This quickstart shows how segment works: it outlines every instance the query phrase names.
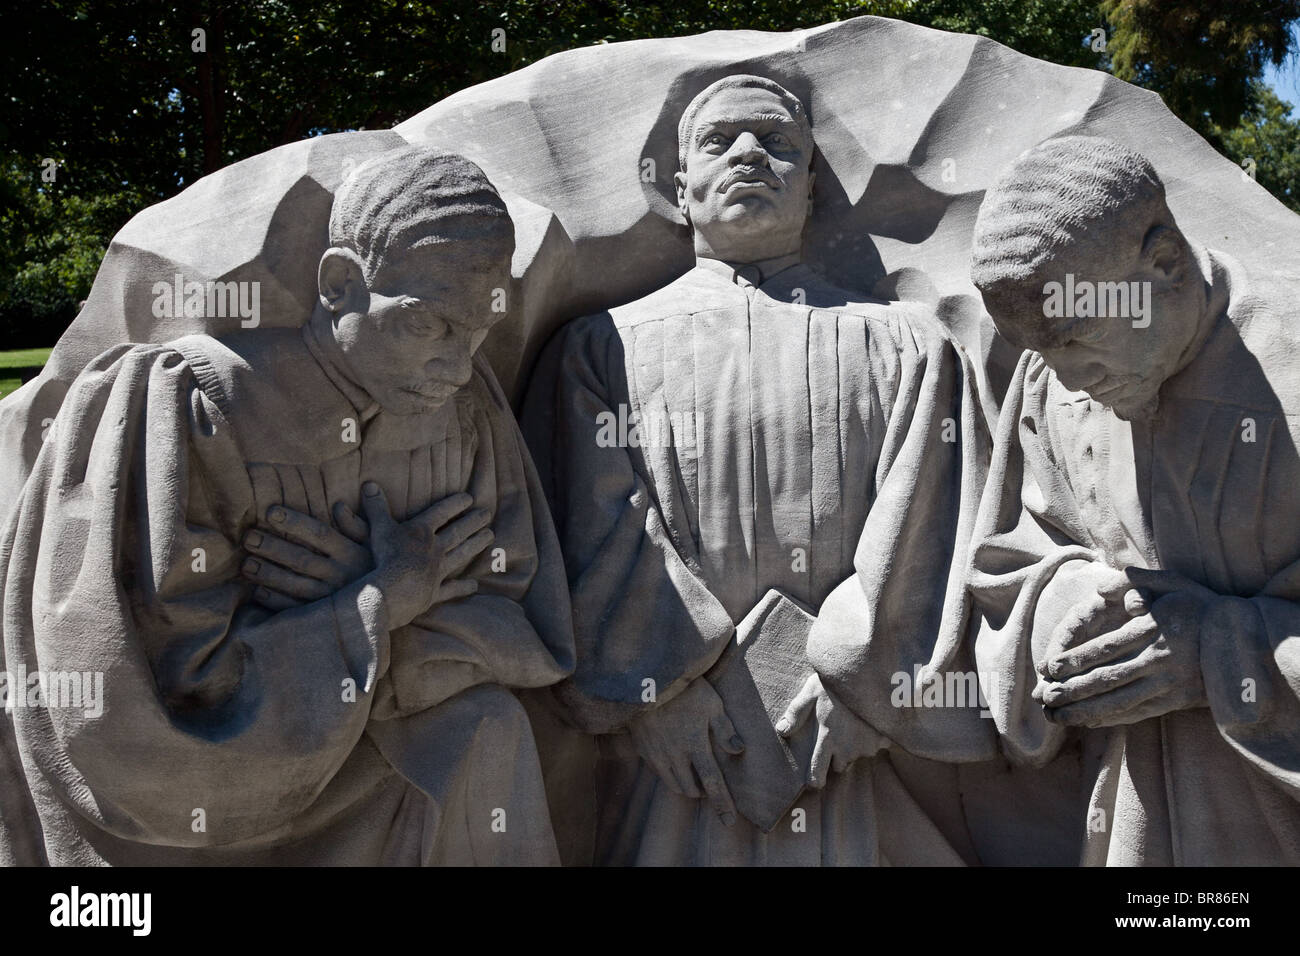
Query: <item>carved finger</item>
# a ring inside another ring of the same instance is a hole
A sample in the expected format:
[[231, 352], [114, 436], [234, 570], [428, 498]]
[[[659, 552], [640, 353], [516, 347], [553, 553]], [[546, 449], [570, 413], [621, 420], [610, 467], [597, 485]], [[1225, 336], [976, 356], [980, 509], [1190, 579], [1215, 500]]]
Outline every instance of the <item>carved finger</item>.
[[744, 752], [744, 744], [733, 724], [725, 712], [717, 712], [710, 720], [710, 727], [713, 735], [718, 744], [725, 752], [734, 756]]
[[734, 824], [736, 816], [735, 806], [720, 770], [711, 752], [695, 754], [691, 761], [706, 798], [714, 810], [720, 817], [725, 825], [730, 826]]
[[[412, 519], [428, 528], [431, 533], [438, 533], [447, 522], [459, 515], [473, 504], [473, 497], [466, 493], [461, 492], [447, 496], [429, 507]], [[366, 517], [369, 518], [369, 510]]]
[[784, 737], [788, 737], [799, 729], [814, 710], [820, 694], [821, 686], [816, 674], [808, 678], [775, 726], [777, 733]]
[[1172, 688], [1173, 680], [1171, 675], [1163, 673], [1143, 677], [1109, 692], [1055, 708], [1049, 708], [1044, 712], [1052, 722], [1066, 726], [1091, 727], [1107, 726], [1115, 722], [1117, 716], [1126, 714], [1165, 695]]
[[323, 581], [333, 582], [340, 576], [338, 567], [328, 558], [312, 550], [270, 534], [264, 534], [256, 530], [250, 530], [245, 536], [243, 544], [250, 553], [263, 557], [293, 572]]
[[1107, 727], [1133, 724], [1155, 717], [1161, 716], [1177, 709], [1175, 695], [1169, 690], [1159, 691], [1159, 681], [1154, 678], [1147, 678], [1155, 683], [1155, 696], [1144, 697], [1138, 703], [1127, 708], [1118, 708], [1102, 716], [1094, 717], [1087, 727]]
[[703, 792], [698, 784], [692, 771], [689, 758], [684, 757], [672, 761], [670, 768], [671, 778], [675, 782], [677, 793], [692, 799], [699, 799], [703, 797]]
[[1159, 643], [1152, 643], [1135, 656], [1117, 663], [1100, 666], [1061, 683], [1049, 684], [1043, 691], [1042, 699], [1045, 707], [1058, 708], [1068, 704], [1109, 692], [1155, 672], [1162, 660], [1170, 654], [1168, 648]]
[[681, 783], [665, 753], [660, 749], [642, 738], [638, 743], [638, 750], [642, 758], [660, 780], [672, 791], [685, 796]]
[[491, 515], [486, 509], [475, 509], [447, 524], [437, 535], [438, 542], [444, 552], [449, 553], [487, 527], [491, 519]]
[[279, 505], [274, 505], [267, 510], [267, 518], [277, 536], [327, 555], [331, 555], [330, 539], [337, 534], [329, 525], [307, 514]]
[[304, 601], [314, 601], [329, 596], [333, 591], [328, 585], [314, 578], [297, 574], [265, 560], [250, 557], [244, 561], [241, 571], [246, 578], [270, 589]]
[[341, 532], [358, 545], [365, 546], [369, 539], [369, 527], [366, 521], [354, 512], [345, 502], [340, 501], [335, 503], [332, 511], [335, 522]]
[[490, 528], [483, 528], [458, 546], [447, 553], [443, 565], [444, 577], [459, 575], [494, 541], [494, 534]]
[[1062, 652], [1047, 662], [1047, 675], [1050, 680], [1060, 682], [1097, 666], [1119, 660], [1151, 641], [1159, 633], [1159, 625], [1148, 615], [1130, 620], [1120, 628], [1099, 636], [1081, 645]]
[[1126, 592], [1132, 588], [1133, 584], [1125, 572], [1108, 568], [1106, 572], [1106, 577], [1096, 588], [1097, 594], [1108, 602], [1113, 604], [1121, 602]]
[[1128, 567], [1125, 572], [1133, 585], [1148, 590], [1158, 597], [1180, 591], [1186, 591], [1206, 599], [1213, 599], [1219, 596], [1203, 585], [1179, 573], [1165, 570], [1155, 570], [1136, 567]]
[[[373, 542], [377, 538], [389, 539], [395, 531], [396, 525], [382, 488], [374, 481], [366, 481], [362, 487], [362, 506], [370, 532], [369, 541]], [[429, 511], [442, 505], [445, 500], [434, 506]]]
[[253, 598], [256, 603], [264, 608], [273, 612], [277, 612], [294, 608], [301, 606], [303, 602], [260, 585], [253, 591]]
[[1039, 668], [1040, 674], [1045, 674], [1045, 664], [1048, 659], [1077, 644], [1087, 640], [1093, 635], [1089, 633], [1092, 623], [1109, 606], [1106, 597], [1099, 593], [1094, 593], [1073, 604], [1050, 634], [1044, 661]]
[[820, 726], [812, 755], [807, 779], [809, 787], [813, 789], [820, 789], [825, 786], [832, 761], [832, 752], [833, 742], [829, 728], [823, 724]]

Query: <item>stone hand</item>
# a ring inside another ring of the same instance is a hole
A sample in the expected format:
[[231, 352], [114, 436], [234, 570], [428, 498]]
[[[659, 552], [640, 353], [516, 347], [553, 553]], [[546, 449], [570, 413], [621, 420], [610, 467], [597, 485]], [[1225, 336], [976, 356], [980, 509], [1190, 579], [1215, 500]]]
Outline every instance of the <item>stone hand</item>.
[[408, 520], [399, 523], [393, 518], [382, 489], [374, 481], [363, 484], [362, 504], [369, 527], [369, 541], [375, 564], [371, 579], [383, 595], [388, 608], [390, 628], [402, 627], [436, 603], [465, 597], [477, 591], [477, 581], [457, 578], [493, 541], [493, 533], [488, 526], [491, 515], [486, 509], [465, 510], [473, 504], [472, 496], [464, 493], [450, 495]]
[[728, 827], [736, 820], [734, 803], [713, 753], [710, 737], [711, 733], [725, 752], [736, 755], [744, 751], [744, 744], [725, 712], [721, 698], [705, 678], [697, 678], [678, 696], [635, 719], [628, 728], [639, 753], [670, 789], [684, 796], [697, 799], [706, 798]]
[[775, 727], [778, 734], [788, 738], [800, 728], [811, 714], [815, 714], [818, 725], [818, 733], [808, 772], [807, 785], [815, 790], [825, 786], [830, 772], [843, 772], [859, 758], [873, 755], [888, 746], [890, 742], [836, 699], [823, 685], [818, 675], [812, 674], [807, 680]]
[[1070, 606], [1051, 632], [1042, 659], [1038, 661], [1037, 670], [1043, 681], [1058, 679], [1060, 675], [1052, 670], [1061, 655], [1123, 625], [1133, 617], [1145, 612], [1146, 607], [1128, 575], [1121, 571], [1099, 562], [1087, 567], [1074, 584], [1081, 596]]
[[1173, 712], [1207, 705], [1200, 663], [1200, 622], [1206, 606], [1217, 595], [1200, 585], [1175, 573], [1132, 568], [1126, 572], [1137, 596], [1125, 598], [1134, 616], [1121, 626], [1074, 647], [1062, 650], [1047, 662], [1048, 677], [1034, 691], [1050, 720], [1066, 725], [1095, 727], [1128, 724]]
[[243, 544], [249, 555], [241, 569], [244, 576], [258, 585], [253, 596], [255, 602], [272, 611], [280, 611], [329, 596], [367, 574], [374, 566], [368, 543], [366, 524], [340, 502], [333, 509], [338, 530], [311, 516], [280, 505], [269, 507], [267, 521], [276, 531], [252, 529], [244, 537]]

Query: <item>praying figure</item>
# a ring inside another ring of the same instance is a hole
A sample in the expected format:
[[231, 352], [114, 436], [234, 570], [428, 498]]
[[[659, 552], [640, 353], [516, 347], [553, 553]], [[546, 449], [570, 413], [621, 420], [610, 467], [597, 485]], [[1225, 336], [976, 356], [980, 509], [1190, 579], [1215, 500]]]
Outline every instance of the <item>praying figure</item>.
[[1025, 350], [1002, 408], [989, 480], [975, 533], [971, 587], [980, 609], [976, 650], [980, 673], [999, 678], [991, 704], [1006, 753], [1028, 765], [1045, 766], [1076, 739], [1082, 748], [1089, 793], [1073, 811], [1085, 865], [1251, 865], [1300, 863], [1300, 463], [1300, 337], [1291, 310], [1295, 283], [1253, 275], [1239, 263], [1184, 236], [1169, 208], [1160, 176], [1143, 155], [1109, 140], [1070, 135], [1046, 141], [1021, 155], [986, 194], [975, 227], [972, 276], [1001, 335]]
[[103, 674], [102, 714], [50, 700], [10, 699], [0, 729], [0, 859], [13, 864], [550, 864], [558, 861], [532, 729], [514, 690], [552, 684], [572, 672], [573, 650], [564, 567], [538, 480], [502, 391], [476, 351], [502, 312], [515, 236], [505, 204], [479, 167], [458, 156], [408, 146], [357, 167], [335, 195], [314, 312], [300, 329], [248, 329], [222, 339], [197, 334], [163, 344], [121, 345], [91, 362], [71, 387], [19, 498], [0, 545], [4, 669], [10, 674]]

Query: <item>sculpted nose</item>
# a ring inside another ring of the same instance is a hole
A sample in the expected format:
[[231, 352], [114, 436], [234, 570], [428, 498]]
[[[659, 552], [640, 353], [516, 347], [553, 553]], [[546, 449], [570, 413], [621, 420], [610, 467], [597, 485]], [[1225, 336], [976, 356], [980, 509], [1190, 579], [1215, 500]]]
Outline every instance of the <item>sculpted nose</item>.
[[429, 369], [432, 375], [443, 378], [452, 384], [459, 386], [468, 382], [472, 374], [472, 361], [468, 336], [457, 334], [456, 340], [447, 351], [429, 364]]
[[749, 132], [744, 132], [737, 138], [733, 144], [731, 161], [733, 165], [750, 165], [767, 164], [767, 154], [760, 142], [754, 134]]

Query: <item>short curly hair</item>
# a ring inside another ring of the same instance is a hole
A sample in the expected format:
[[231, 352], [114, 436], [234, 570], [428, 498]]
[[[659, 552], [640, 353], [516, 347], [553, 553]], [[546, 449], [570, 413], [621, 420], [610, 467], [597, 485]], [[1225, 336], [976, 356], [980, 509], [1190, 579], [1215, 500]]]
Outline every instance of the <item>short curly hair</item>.
[[427, 246], [455, 243], [473, 243], [477, 255], [462, 258], [464, 267], [474, 271], [490, 271], [509, 261], [515, 246], [514, 228], [505, 203], [482, 170], [467, 158], [421, 146], [408, 146], [376, 156], [357, 167], [343, 182], [335, 194], [329, 224], [330, 245], [351, 249], [362, 260], [366, 281], [372, 283], [387, 263]]
[[1104, 138], [1074, 135], [1049, 139], [1022, 153], [986, 192], [975, 223], [970, 275], [994, 317], [1016, 323], [1011, 329], [998, 328], [1015, 344], [1024, 344], [1030, 339], [1049, 346], [1059, 345], [1073, 333], [1069, 326], [1048, 327], [1041, 312], [1043, 283], [1061, 279], [1059, 261], [1062, 255], [1122, 254], [1124, 244], [1135, 246], [1134, 255], [1151, 225], [1172, 220], [1166, 201], [1164, 184], [1149, 161], [1134, 150]]

